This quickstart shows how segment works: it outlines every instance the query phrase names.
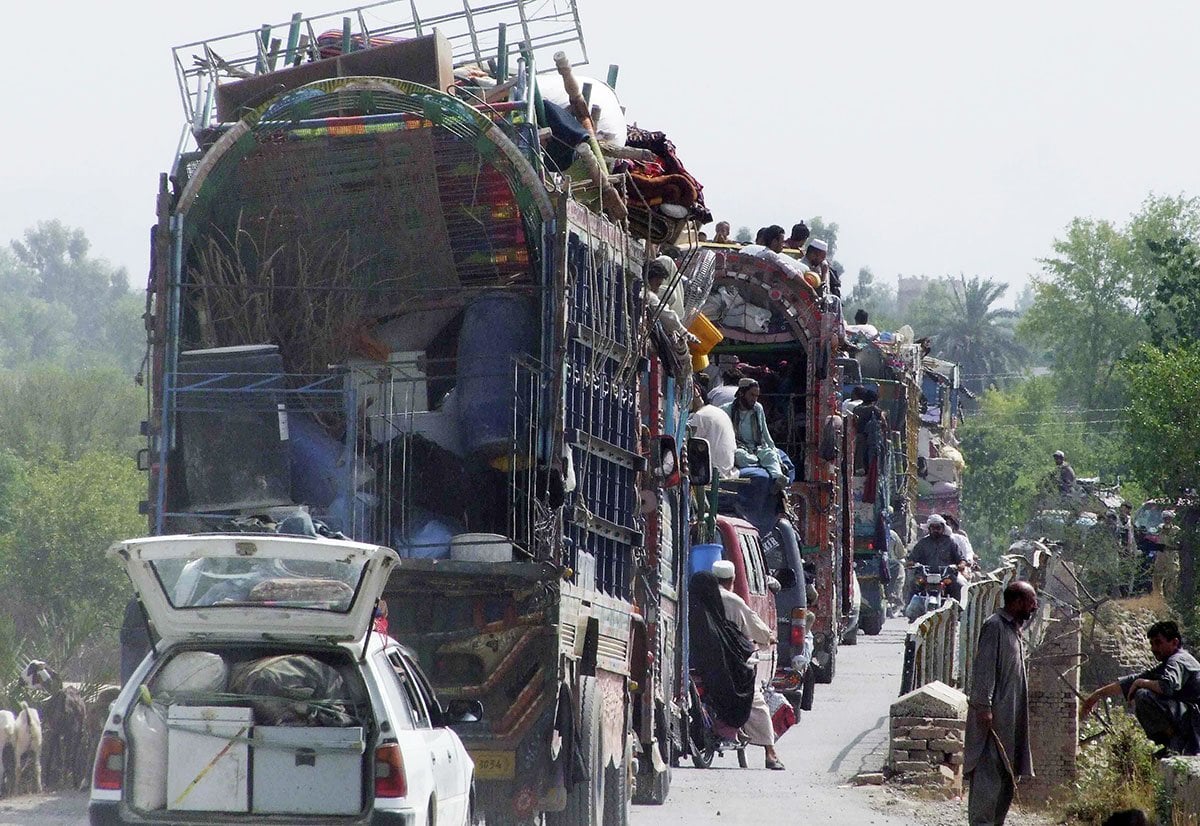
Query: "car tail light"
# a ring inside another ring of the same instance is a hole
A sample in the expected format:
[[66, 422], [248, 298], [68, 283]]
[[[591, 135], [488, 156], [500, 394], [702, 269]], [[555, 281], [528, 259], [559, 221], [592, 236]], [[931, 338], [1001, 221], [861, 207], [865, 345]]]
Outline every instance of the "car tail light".
[[375, 752], [375, 798], [401, 798], [407, 796], [407, 780], [401, 751], [399, 746], [396, 742], [378, 747]]
[[105, 790], [122, 790], [125, 762], [125, 742], [115, 734], [108, 733], [103, 736], [99, 746], [94, 766], [93, 781], [94, 788]]
[[793, 609], [791, 613], [790, 642], [791, 646], [802, 649], [804, 645], [806, 633], [806, 625], [805, 621], [806, 613], [805, 609]]

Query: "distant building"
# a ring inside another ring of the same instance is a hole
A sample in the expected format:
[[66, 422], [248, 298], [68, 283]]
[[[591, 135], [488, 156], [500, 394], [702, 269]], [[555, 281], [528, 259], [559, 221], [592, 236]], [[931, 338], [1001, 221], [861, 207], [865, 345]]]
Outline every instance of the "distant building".
[[928, 276], [905, 276], [898, 276], [896, 311], [898, 317], [905, 317], [912, 303], [923, 294], [933, 280]]

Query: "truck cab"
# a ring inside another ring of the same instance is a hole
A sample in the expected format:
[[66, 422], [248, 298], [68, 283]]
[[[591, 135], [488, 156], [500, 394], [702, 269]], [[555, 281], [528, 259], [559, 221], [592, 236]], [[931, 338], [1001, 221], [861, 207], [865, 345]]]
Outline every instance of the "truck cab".
[[[777, 628], [777, 614], [775, 596], [772, 592], [772, 583], [778, 584], [767, 567], [758, 532], [752, 525], [744, 520], [719, 515], [716, 524], [722, 550], [722, 558], [733, 563], [735, 571], [734, 590], [769, 627]], [[759, 682], [770, 682], [774, 679], [778, 657], [776, 644], [759, 648], [757, 667]]]

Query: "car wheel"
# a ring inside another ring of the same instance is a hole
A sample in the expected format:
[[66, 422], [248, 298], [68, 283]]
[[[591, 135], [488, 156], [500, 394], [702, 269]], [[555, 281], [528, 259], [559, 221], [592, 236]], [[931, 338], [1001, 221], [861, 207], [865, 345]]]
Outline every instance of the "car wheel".
[[832, 634], [827, 637], [827, 641], [824, 649], [818, 652], [815, 658], [818, 668], [816, 675], [816, 681], [823, 684], [832, 683], [836, 672], [836, 663], [838, 643], [838, 638]]
[[863, 614], [861, 618], [861, 626], [863, 631], [866, 635], [873, 636], [878, 635], [882, 630], [884, 623], [884, 614], [880, 612], [872, 611]]
[[815, 690], [816, 678], [816, 672], [811, 663], [806, 669], [802, 693], [801, 694], [800, 707], [805, 711], [810, 711], [812, 708]]
[[581, 680], [580, 691], [581, 723], [580, 728], [581, 749], [585, 757], [589, 776], [587, 781], [576, 783], [568, 793], [566, 807], [560, 812], [547, 812], [545, 818], [548, 826], [603, 826], [603, 819], [605, 799], [604, 784], [606, 772], [600, 763], [602, 754], [600, 724], [602, 699], [598, 685], [594, 677], [585, 677]]
[[628, 768], [623, 761], [615, 766], [605, 766], [603, 826], [628, 826], [629, 822], [630, 788], [630, 781]]
[[660, 703], [656, 703], [655, 722], [657, 745], [659, 756], [664, 767], [662, 771], [655, 772], [653, 760], [648, 759], [640, 761], [639, 772], [634, 782], [634, 791], [633, 802], [638, 804], [661, 805], [665, 802], [669, 794], [671, 779], [671, 768], [678, 766], [678, 760], [667, 722], [667, 712]]

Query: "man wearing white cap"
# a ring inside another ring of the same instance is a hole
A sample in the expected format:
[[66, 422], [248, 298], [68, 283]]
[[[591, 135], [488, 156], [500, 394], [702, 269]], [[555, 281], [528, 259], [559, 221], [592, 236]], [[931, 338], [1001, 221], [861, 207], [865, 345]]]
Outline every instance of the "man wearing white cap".
[[[721, 587], [721, 594], [726, 618], [737, 626], [747, 638], [758, 645], [766, 646], [776, 643], [776, 636], [770, 628], [733, 590], [735, 579], [735, 565], [726, 559], [714, 562], [711, 570]], [[770, 713], [760, 684], [756, 680], [755, 691], [750, 716], [741, 729], [749, 739], [750, 744], [763, 746], [765, 750], [765, 768], [782, 771], [786, 766], [778, 759], [774, 746], [774, 731]]]
[[768, 428], [764, 408], [758, 400], [761, 392], [759, 384], [755, 379], [745, 377], [740, 380], [733, 401], [721, 408], [729, 417], [732, 423], [736, 440], [735, 463], [738, 468], [758, 467], [767, 472], [777, 490], [785, 487], [788, 481], [787, 474], [783, 471], [778, 451]]
[[[947, 528], [946, 520], [940, 514], [931, 514], [926, 525], [927, 535], [916, 542], [908, 554], [907, 565], [921, 564], [935, 573], [946, 567], [957, 567], [961, 574], [966, 568], [966, 561], [961, 546], [955, 542]], [[957, 579], [949, 596], [958, 599], [961, 592]]]
[[840, 295], [840, 284], [838, 291], [834, 293], [830, 279], [830, 269], [826, 261], [828, 250], [827, 242], [819, 238], [810, 238], [807, 245], [805, 255], [800, 263], [806, 269], [819, 275], [831, 294]]

